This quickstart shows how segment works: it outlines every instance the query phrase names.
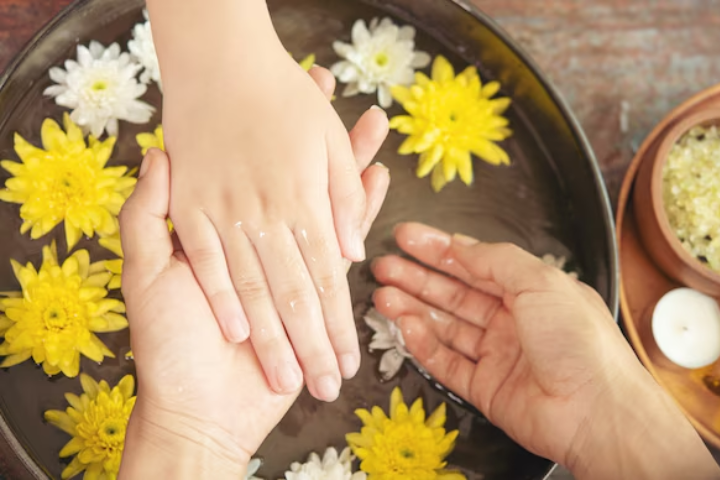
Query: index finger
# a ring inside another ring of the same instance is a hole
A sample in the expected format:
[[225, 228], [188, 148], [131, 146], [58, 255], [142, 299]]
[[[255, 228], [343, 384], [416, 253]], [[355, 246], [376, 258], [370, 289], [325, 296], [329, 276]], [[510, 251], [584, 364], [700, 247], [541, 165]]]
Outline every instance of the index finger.
[[395, 231], [396, 240], [402, 249], [426, 265], [449, 274], [477, 289], [496, 296], [515, 295], [530, 291], [541, 291], [557, 288], [558, 284], [570, 281], [558, 270], [550, 267], [531, 254], [512, 244], [487, 244], [471, 238], [459, 235], [452, 235], [437, 229], [418, 223], [406, 223], [398, 226]]

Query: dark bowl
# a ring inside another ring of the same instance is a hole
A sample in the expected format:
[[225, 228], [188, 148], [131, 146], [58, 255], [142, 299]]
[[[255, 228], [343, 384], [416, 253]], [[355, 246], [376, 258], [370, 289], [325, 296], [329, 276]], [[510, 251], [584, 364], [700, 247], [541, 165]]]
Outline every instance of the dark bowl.
[[[504, 95], [514, 100], [508, 114], [515, 135], [502, 144], [511, 156], [512, 165], [503, 169], [475, 161], [476, 180], [471, 189], [456, 182], [434, 195], [427, 180], [414, 178], [414, 160], [395, 154], [402, 138], [393, 133], [377, 158], [391, 169], [393, 184], [386, 204], [367, 241], [368, 258], [395, 251], [391, 230], [398, 221], [421, 221], [449, 231], [466, 233], [488, 241], [511, 241], [538, 255], [548, 253], [570, 257], [582, 280], [600, 292], [613, 314], [617, 315], [618, 289], [617, 253], [611, 209], [599, 169], [584, 134], [562, 99], [529, 58], [495, 23], [464, 0], [269, 0], [269, 4], [280, 35], [296, 56], [317, 52], [318, 63], [328, 65], [336, 59], [330, 47], [334, 38], [346, 37], [354, 19], [387, 14], [418, 27], [418, 47], [433, 54], [442, 53], [458, 67], [468, 63], [478, 66], [482, 78], [501, 81]], [[261, 476], [277, 479], [288, 464], [328, 445], [340, 446], [344, 433], [359, 427], [352, 410], [374, 404], [386, 405], [392, 387], [401, 385], [406, 397], [422, 395], [428, 408], [448, 401], [448, 427], [461, 430], [456, 449], [448, 459], [451, 466], [464, 469], [470, 480], [541, 479], [552, 469], [553, 463], [526, 452], [469, 406], [457, 401], [412, 368], [404, 368], [398, 378], [382, 383], [377, 376], [378, 355], [363, 350], [363, 364], [357, 378], [345, 384], [339, 401], [326, 406], [303, 394], [258, 452], [269, 460]], [[41, 95], [48, 83], [47, 69], [74, 55], [75, 44], [91, 40], [127, 42], [132, 24], [141, 20], [142, 0], [78, 0], [46, 26], [12, 64], [0, 82], [0, 158], [13, 158], [12, 133], [17, 131], [36, 143], [41, 120], [48, 115], [59, 119], [60, 109]], [[64, 407], [63, 392], [79, 390], [78, 379], [57, 378], [49, 381], [36, 366], [28, 363], [0, 372], [0, 474], [15, 479], [58, 477], [64, 465], [56, 456], [69, 437], [41, 421], [43, 410]], [[50, 238], [34, 242], [19, 234], [18, 208], [0, 203], [0, 291], [18, 289], [9, 266], [9, 257], [38, 262], [40, 249]], [[371, 335], [361, 320], [376, 286], [365, 263], [352, 268], [349, 276], [362, 344], [366, 346]], [[126, 165], [137, 165], [141, 158], [132, 138], [136, 132], [151, 130], [160, 119], [159, 113], [148, 126], [123, 125], [114, 160]], [[135, 367], [121, 356], [100, 366], [84, 361], [82, 370], [113, 383]], [[335, 107], [349, 126], [376, 100], [367, 96], [335, 101]], [[115, 353], [127, 352], [127, 332], [102, 336]], [[89, 240], [79, 246], [88, 249], [94, 258], [108, 254]], [[155, 88], [145, 98], [159, 107], [161, 96]], [[62, 231], [50, 234], [62, 244]], [[402, 111], [397, 105], [388, 113], [397, 115]], [[8, 177], [0, 172], [0, 183]]]

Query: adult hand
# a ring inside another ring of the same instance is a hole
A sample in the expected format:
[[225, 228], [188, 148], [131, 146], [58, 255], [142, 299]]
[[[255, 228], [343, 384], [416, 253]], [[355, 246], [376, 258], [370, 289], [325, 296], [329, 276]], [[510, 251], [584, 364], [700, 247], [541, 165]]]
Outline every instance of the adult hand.
[[594, 290], [514, 246], [484, 244], [468, 237], [453, 236], [423, 225], [405, 224], [396, 229], [395, 236], [400, 247], [419, 261], [446, 275], [394, 255], [382, 258], [372, 265], [377, 280], [389, 286], [378, 290], [374, 298], [377, 310], [398, 323], [410, 352], [436, 379], [481, 410], [487, 418], [532, 452], [568, 466], [580, 478], [710, 478], [719, 471], [695, 432], [673, 403], [637, 361], [600, 296]]
[[227, 339], [238, 343], [250, 338], [272, 388], [277, 392], [293, 392], [305, 381], [314, 397], [331, 402], [338, 396], [342, 376], [350, 379], [359, 368], [360, 354], [343, 258], [358, 262], [365, 258], [361, 228], [366, 199], [348, 134], [336, 112], [308, 76], [288, 54], [276, 35], [264, 0], [216, 0], [209, 6], [206, 0], [152, 0], [148, 1], [163, 79], [163, 120], [166, 148], [172, 164], [170, 214], [186, 256]]
[[[121, 230], [125, 259], [123, 275], [123, 289], [132, 335], [132, 345], [137, 367], [138, 397], [129, 425], [120, 478], [240, 478], [249, 459], [296, 398], [297, 392], [278, 394], [268, 384], [255, 349], [249, 342], [237, 344], [226, 341], [205, 295], [185, 254], [168, 232], [166, 222], [170, 204], [170, 166], [164, 152], [151, 149], [143, 162], [137, 187], [121, 212]], [[371, 112], [362, 117], [352, 134], [359, 169], [365, 169], [387, 134], [387, 122], [383, 113]], [[362, 229], [364, 236], [379, 211], [389, 184], [389, 176], [386, 167], [374, 165], [366, 169], [362, 177], [368, 201]], [[334, 85], [323, 70], [314, 70], [313, 75], [327, 90]]]

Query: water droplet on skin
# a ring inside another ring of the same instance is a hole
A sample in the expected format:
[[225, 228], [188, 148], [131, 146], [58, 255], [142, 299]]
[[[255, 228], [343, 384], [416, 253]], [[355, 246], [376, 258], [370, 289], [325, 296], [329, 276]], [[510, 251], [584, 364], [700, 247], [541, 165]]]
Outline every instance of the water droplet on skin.
[[234, 224], [235, 229], [236, 228], [242, 228], [242, 223], [243, 222], [239, 221]]
[[305, 242], [309, 245], [310, 242], [309, 241], [307, 231], [304, 229], [301, 230], [301, 235]]
[[[325, 291], [324, 287], [320, 286], [319, 285], [318, 289], [321, 294], [325, 293]], [[314, 257], [313, 260], [314, 262]]]
[[440, 261], [441, 265], [446, 266], [450, 266], [454, 265], [455, 261], [453, 258], [446, 258]]
[[292, 311], [295, 312], [295, 306], [297, 302], [298, 301], [294, 300], [289, 303], [289, 304]]
[[261, 238], [261, 239], [265, 237], [266, 233], [262, 231], [260, 231], [259, 234], [259, 238]]

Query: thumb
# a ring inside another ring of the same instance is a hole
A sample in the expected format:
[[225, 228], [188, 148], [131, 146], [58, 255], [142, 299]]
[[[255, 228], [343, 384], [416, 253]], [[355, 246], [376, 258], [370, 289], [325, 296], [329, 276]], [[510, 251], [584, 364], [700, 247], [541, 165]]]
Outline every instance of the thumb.
[[329, 191], [335, 228], [343, 256], [349, 260], [359, 262], [365, 260], [364, 238], [362, 232], [362, 224], [366, 209], [366, 196], [348, 135], [341, 124], [334, 132], [328, 136], [329, 170]]
[[123, 275], [123, 290], [149, 284], [161, 272], [166, 268], [174, 250], [167, 222], [170, 191], [170, 167], [168, 157], [163, 151], [153, 148], [148, 151], [142, 163], [137, 184], [133, 193], [125, 203], [120, 214], [120, 231], [124, 256]]

